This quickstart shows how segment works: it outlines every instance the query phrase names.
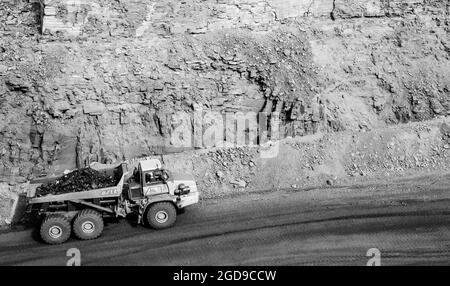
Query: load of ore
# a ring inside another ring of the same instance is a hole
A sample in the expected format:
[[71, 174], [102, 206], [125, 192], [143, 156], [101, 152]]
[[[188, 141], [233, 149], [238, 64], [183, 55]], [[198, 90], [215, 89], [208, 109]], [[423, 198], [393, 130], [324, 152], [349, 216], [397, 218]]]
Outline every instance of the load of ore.
[[36, 189], [36, 194], [38, 197], [43, 196], [49, 194], [53, 194], [53, 195], [66, 193], [86, 191], [95, 189], [111, 187], [116, 185], [116, 182], [113, 176], [110, 176], [88, 167], [76, 170], [61, 177], [54, 181], [47, 183], [43, 184]]

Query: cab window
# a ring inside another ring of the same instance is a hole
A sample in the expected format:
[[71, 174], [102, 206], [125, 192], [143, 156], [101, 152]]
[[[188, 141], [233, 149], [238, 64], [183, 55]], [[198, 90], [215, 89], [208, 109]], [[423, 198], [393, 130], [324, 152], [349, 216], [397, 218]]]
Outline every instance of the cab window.
[[146, 173], [145, 174], [145, 184], [152, 184], [164, 182], [164, 172], [161, 170], [156, 170]]

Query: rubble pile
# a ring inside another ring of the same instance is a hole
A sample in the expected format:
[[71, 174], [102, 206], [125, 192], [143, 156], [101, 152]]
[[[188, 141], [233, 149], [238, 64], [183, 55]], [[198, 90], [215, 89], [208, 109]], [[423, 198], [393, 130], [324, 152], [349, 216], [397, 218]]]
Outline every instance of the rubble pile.
[[[197, 182], [201, 189], [204, 197], [221, 196], [220, 190], [228, 190], [232, 192], [242, 192], [250, 189], [254, 187], [255, 176], [257, 175], [259, 166], [259, 157], [258, 159], [259, 148], [247, 147], [237, 147], [231, 148], [218, 149], [203, 153], [193, 159], [195, 168]], [[222, 193], [226, 196], [226, 191]]]
[[436, 170], [447, 170], [450, 166], [450, 155], [449, 151], [450, 147], [446, 140], [446, 123], [440, 124], [438, 128], [426, 124], [418, 123], [412, 127], [409, 134], [405, 134], [408, 127], [404, 126], [402, 131], [398, 126], [396, 131], [381, 130], [375, 130], [357, 137], [353, 136], [346, 148], [347, 154], [345, 157], [346, 175], [353, 177], [372, 177], [376, 174], [381, 177], [400, 176], [406, 173], [413, 173], [432, 172]]
[[36, 189], [36, 194], [38, 197], [50, 194], [54, 195], [66, 193], [77, 192], [85, 191], [95, 189], [111, 187], [116, 185], [116, 182], [113, 176], [109, 176], [91, 168], [85, 168], [81, 169], [75, 170], [52, 182], [47, 183], [42, 185]]

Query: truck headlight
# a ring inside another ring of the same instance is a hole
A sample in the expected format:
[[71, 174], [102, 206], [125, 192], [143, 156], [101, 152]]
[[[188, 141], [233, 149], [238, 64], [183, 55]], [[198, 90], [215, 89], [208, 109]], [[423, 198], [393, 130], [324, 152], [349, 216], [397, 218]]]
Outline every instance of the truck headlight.
[[176, 190], [174, 192], [175, 195], [179, 196], [188, 194], [190, 192], [190, 188], [184, 184], [180, 184]]

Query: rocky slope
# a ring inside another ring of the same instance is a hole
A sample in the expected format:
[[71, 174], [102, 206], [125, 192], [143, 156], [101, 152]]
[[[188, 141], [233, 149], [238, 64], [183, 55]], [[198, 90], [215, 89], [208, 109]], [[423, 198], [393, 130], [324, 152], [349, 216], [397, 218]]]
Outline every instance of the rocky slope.
[[[424, 122], [417, 122], [390, 126], [386, 128], [376, 128], [368, 132], [346, 131], [331, 133], [318, 133], [295, 138], [282, 139], [278, 147], [272, 150], [276, 156], [266, 156], [270, 147], [264, 146], [229, 148], [213, 148], [159, 156], [165, 167], [173, 172], [189, 173], [195, 176], [201, 195], [201, 199], [217, 199], [225, 197], [283, 189], [291, 189], [297, 191], [306, 191], [319, 187], [363, 185], [379, 182], [390, 183], [405, 177], [426, 174], [448, 175], [450, 167], [450, 119], [443, 118]], [[0, 183], [0, 228], [10, 212], [9, 200], [16, 193], [27, 192], [40, 185], [25, 183], [11, 186], [7, 183]], [[136, 166], [138, 161], [144, 158], [135, 158], [127, 161], [130, 166]], [[91, 167], [100, 170], [106, 166], [94, 162]], [[425, 192], [433, 192], [432, 184]]]
[[[49, 0], [41, 1], [9, 0], [0, 2], [0, 180], [12, 184], [25, 181], [29, 178], [84, 166], [92, 162], [111, 163], [140, 156], [180, 151], [170, 140], [177, 123], [176, 116], [182, 114], [192, 119], [194, 109], [227, 113], [263, 111], [270, 115], [274, 111], [281, 113], [282, 136], [300, 136], [340, 131], [366, 131], [395, 124], [427, 120], [450, 114], [449, 5], [448, 1], [420, 0], [191, 0], [186, 1], [102, 0]], [[221, 162], [207, 162], [207, 166]]]

